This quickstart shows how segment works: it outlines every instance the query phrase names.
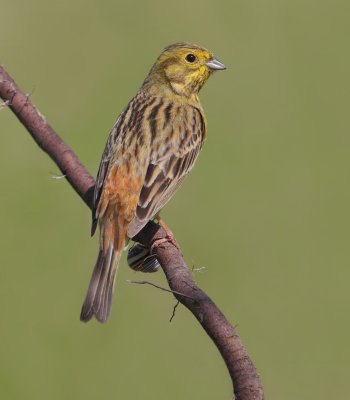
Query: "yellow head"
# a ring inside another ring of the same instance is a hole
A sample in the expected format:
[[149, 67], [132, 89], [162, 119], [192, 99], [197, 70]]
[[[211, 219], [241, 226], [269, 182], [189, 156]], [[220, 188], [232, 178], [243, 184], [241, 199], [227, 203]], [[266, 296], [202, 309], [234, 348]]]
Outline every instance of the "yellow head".
[[152, 68], [144, 83], [145, 86], [156, 85], [159, 89], [159, 85], [167, 85], [175, 94], [188, 97], [198, 92], [209, 77], [213, 71], [227, 68], [214, 57], [212, 53], [205, 49], [196, 45], [185, 43], [176, 43], [165, 48]]

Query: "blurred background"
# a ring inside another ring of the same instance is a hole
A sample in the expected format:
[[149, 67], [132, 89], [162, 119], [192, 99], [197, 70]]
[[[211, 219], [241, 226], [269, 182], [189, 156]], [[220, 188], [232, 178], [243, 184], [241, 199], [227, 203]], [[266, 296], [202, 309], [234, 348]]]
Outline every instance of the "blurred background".
[[[159, 0], [140, 2], [63, 0], [59, 2], [1, 0], [0, 61], [72, 149], [95, 177], [107, 136], [121, 110], [136, 91], [164, 46], [177, 41], [190, 41], [209, 48], [229, 69], [213, 75], [200, 94], [208, 121], [208, 140], [193, 172], [162, 214], [177, 237], [189, 266], [206, 268], [194, 274], [199, 285], [212, 297], [238, 331], [261, 376], [267, 399], [348, 399], [350, 345], [349, 296], [350, 267], [349, 230], [349, 158], [349, 33], [350, 2], [346, 1], [210, 0], [179, 1], [168, 4]], [[131, 271], [122, 259], [111, 318], [106, 325], [79, 323], [80, 310], [97, 253], [97, 238], [90, 239], [90, 212], [64, 179], [56, 180], [51, 176], [61, 174], [53, 163], [36, 145], [8, 108], [0, 109], [1, 250], [0, 255], [0, 301], [2, 313], [0, 325], [0, 397], [6, 399], [162, 399], [230, 399], [232, 387], [222, 359], [207, 336], [186, 309], [178, 307], [175, 319], [169, 323], [175, 301], [171, 295], [151, 287], [127, 284], [127, 279], [147, 279], [166, 287], [162, 272], [147, 276]]]

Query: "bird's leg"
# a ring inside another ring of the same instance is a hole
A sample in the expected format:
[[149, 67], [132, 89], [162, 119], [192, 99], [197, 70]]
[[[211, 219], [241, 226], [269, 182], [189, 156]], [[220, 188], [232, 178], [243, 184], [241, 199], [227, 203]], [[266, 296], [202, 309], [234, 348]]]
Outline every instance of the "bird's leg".
[[180, 247], [175, 238], [169, 227], [167, 225], [164, 220], [161, 219], [159, 215], [158, 214], [155, 218], [155, 219], [160, 226], [165, 230], [166, 234], [165, 238], [158, 239], [153, 242], [151, 246], [151, 254], [153, 250], [153, 249], [163, 243], [169, 242], [170, 243], [180, 251]]

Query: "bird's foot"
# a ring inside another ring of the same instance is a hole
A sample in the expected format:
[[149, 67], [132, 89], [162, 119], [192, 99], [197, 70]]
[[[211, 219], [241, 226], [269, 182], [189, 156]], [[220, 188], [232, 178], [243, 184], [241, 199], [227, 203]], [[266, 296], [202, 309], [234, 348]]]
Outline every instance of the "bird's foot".
[[151, 254], [155, 248], [159, 246], [163, 243], [170, 243], [178, 250], [180, 250], [180, 247], [170, 229], [165, 222], [165, 221], [158, 216], [157, 219], [158, 224], [163, 228], [166, 233], [166, 235], [164, 238], [158, 239], [153, 242], [151, 246]]

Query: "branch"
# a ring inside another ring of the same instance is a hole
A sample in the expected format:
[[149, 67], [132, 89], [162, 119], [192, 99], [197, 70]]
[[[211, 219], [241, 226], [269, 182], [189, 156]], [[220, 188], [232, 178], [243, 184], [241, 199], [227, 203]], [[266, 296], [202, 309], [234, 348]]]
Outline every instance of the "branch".
[[[263, 389], [257, 372], [233, 326], [227, 320], [211, 299], [196, 285], [179, 249], [172, 242], [167, 240], [167, 234], [163, 228], [151, 221], [146, 226], [134, 239], [153, 250], [161, 265], [168, 281], [169, 286], [176, 299], [191, 311], [218, 348], [226, 364], [231, 377], [236, 400], [264, 400]], [[0, 96], [29, 132], [37, 144], [51, 157], [77, 193], [91, 209], [94, 180], [84, 167], [70, 148], [54, 131], [31, 102], [29, 98], [16, 84], [1, 65], [0, 68]]]

